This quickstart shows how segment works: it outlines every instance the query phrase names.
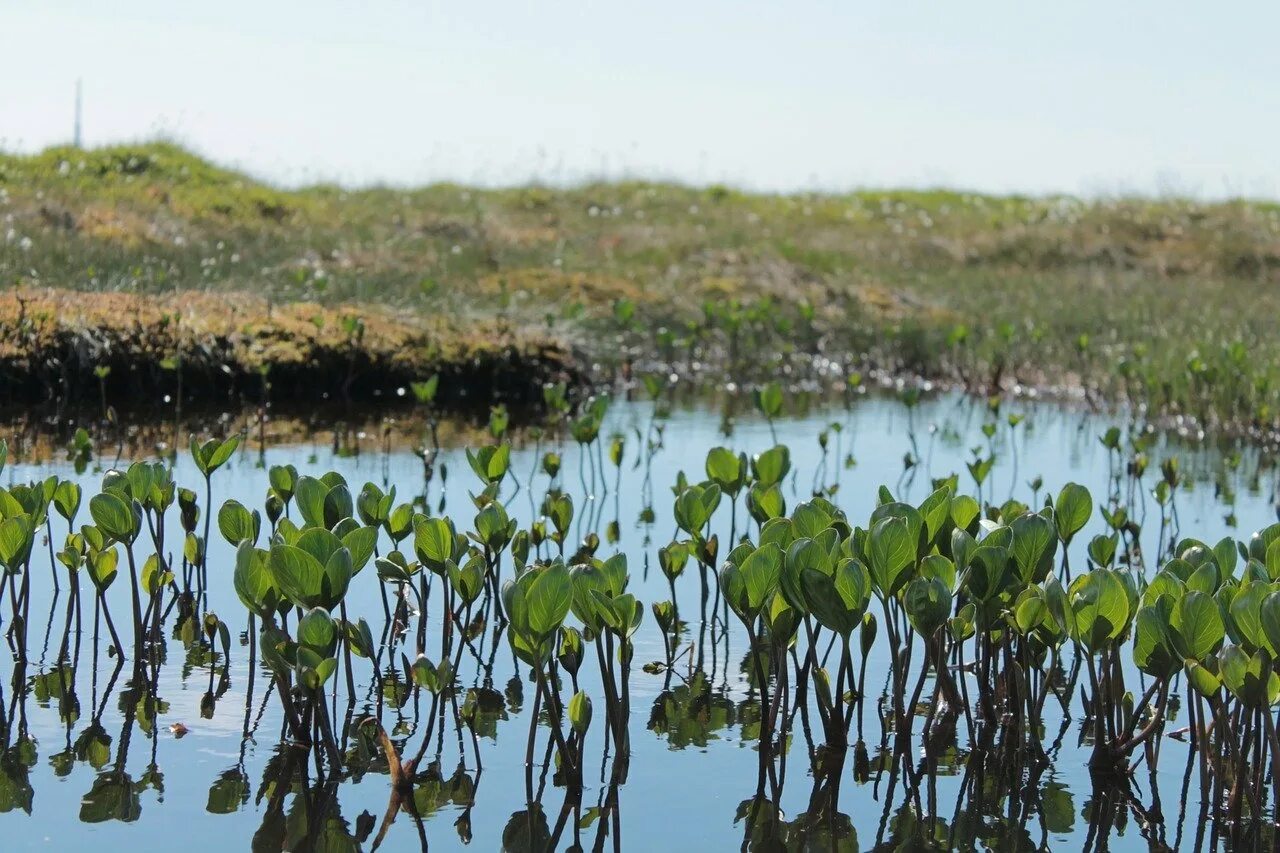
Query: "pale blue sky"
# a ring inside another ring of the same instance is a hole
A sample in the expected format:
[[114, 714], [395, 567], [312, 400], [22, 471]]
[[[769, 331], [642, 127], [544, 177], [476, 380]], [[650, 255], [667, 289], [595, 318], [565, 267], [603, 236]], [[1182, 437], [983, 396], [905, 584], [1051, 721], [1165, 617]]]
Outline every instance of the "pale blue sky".
[[445, 179], [492, 184], [644, 176], [772, 189], [942, 185], [994, 191], [1280, 196], [1280, 5], [1273, 0], [1246, 2], [1043, 2], [751, 2], [747, 0], [651, 0], [647, 3], [269, 0], [198, 3], [169, 0], [0, 0], [0, 147], [28, 150], [70, 138], [75, 79], [84, 78], [84, 139], [91, 144], [168, 134], [218, 160], [280, 182], [415, 183]]

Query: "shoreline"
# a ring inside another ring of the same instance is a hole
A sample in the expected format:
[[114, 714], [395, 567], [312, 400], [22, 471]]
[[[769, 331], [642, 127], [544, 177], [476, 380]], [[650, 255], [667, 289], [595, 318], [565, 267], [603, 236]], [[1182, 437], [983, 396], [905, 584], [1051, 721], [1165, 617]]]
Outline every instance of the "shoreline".
[[250, 294], [213, 294], [189, 292], [165, 296], [82, 292], [49, 288], [0, 292], [0, 409], [36, 406], [58, 418], [76, 412], [175, 406], [208, 405], [225, 408], [282, 403], [363, 402], [406, 395], [412, 383], [440, 376], [438, 405], [449, 410], [501, 403], [516, 407], [540, 406], [543, 383], [563, 381], [576, 388], [584, 383], [581, 358], [560, 340], [498, 321], [477, 322], [464, 330], [367, 305], [331, 308], [305, 302], [277, 304]]

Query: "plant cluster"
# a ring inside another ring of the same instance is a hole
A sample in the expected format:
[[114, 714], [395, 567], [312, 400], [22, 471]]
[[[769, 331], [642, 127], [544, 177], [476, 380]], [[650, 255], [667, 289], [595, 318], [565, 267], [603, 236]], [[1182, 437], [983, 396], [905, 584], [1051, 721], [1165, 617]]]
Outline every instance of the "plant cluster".
[[[628, 445], [644, 472], [642, 525], [652, 525], [652, 463], [665, 434], [656, 419], [634, 437], [606, 433], [607, 398], [570, 406], [563, 386], [550, 386], [544, 400], [553, 417], [537, 436], [536, 467], [522, 484], [512, 468], [507, 412], [495, 406], [487, 426], [493, 441], [465, 454], [477, 488], [464, 515], [430, 508], [426, 493], [408, 498], [369, 482], [357, 489], [338, 472], [306, 473], [291, 465], [268, 466], [261, 502], [215, 501], [215, 485], [239, 449], [240, 437], [190, 442], [189, 455], [201, 482], [184, 488], [165, 463], [142, 462], [106, 471], [93, 495], [59, 476], [0, 489], [0, 603], [9, 598], [8, 635], [23, 673], [28, 661], [34, 559], [44, 538], [55, 591], [68, 580], [67, 627], [54, 670], [37, 675], [37, 688], [60, 699], [69, 730], [79, 715], [73, 676], [79, 658], [82, 576], [91, 582], [95, 673], [100, 618], [110, 638], [107, 654], [133, 669], [123, 701], [132, 722], [152, 728], [166, 706], [158, 690], [170, 616], [190, 669], [209, 672], [201, 712], [211, 716], [229, 686], [232, 628], [206, 606], [208, 593], [227, 578], [243, 606], [250, 673], [244, 743], [252, 737], [253, 678], [261, 662], [291, 747], [271, 772], [287, 782], [314, 765], [317, 797], [307, 807], [320, 816], [333, 806], [332, 782], [374, 770], [390, 775], [391, 797], [374, 845], [402, 811], [421, 821], [448, 802], [463, 808], [457, 831], [466, 840], [485, 738], [532, 693], [525, 758], [528, 809], [514, 816], [503, 838], [536, 849], [574, 838], [593, 820], [618, 835], [618, 793], [631, 761], [631, 696], [638, 670], [664, 680], [649, 726], [675, 743], [703, 743], [732, 723], [759, 749], [757, 788], [740, 812], [748, 839], [848, 840], [851, 827], [836, 805], [846, 753], [853, 753], [855, 780], [903, 769], [915, 793], [966, 743], [966, 774], [992, 767], [1031, 785], [1049, 764], [1076, 716], [1098, 790], [1123, 791], [1143, 764], [1154, 779], [1168, 727], [1182, 712], [1211, 816], [1230, 826], [1261, 823], [1280, 798], [1276, 712], [1280, 693], [1280, 523], [1244, 541], [1203, 542], [1180, 533], [1176, 501], [1182, 478], [1176, 459], [1163, 462], [1151, 493], [1159, 509], [1161, 551], [1149, 565], [1142, 552], [1136, 494], [1146, 488], [1147, 442], [1112, 430], [1100, 437], [1112, 467], [1104, 498], [1073, 482], [1050, 494], [1033, 480], [1031, 504], [996, 500], [988, 477], [996, 446], [978, 447], [969, 470], [977, 494], [964, 494], [958, 475], [935, 481], [925, 500], [909, 504], [883, 486], [868, 517], [854, 520], [837, 504], [837, 488], [815, 477], [812, 497], [797, 501], [791, 448], [780, 444], [754, 455], [712, 447], [697, 480], [679, 471], [672, 483], [673, 535], [653, 550], [671, 597], [645, 605], [631, 591], [628, 557], [604, 548], [617, 540], [617, 520], [597, 535], [613, 466], [616, 497]], [[814, 783], [811, 809], [787, 822], [778, 810], [790, 742], [801, 734], [808, 743]], [[739, 672], [748, 696], [740, 705], [716, 694], [702, 660], [723, 643], [727, 674], [731, 631], [748, 642]], [[92, 817], [134, 814], [138, 787], [119, 758], [89, 800]], [[233, 810], [247, 795], [243, 749], [239, 763], [210, 789], [210, 810]], [[609, 769], [597, 806], [584, 808], [588, 736], [601, 740]], [[635, 637], [648, 610], [662, 639], [664, 659], [635, 665]], [[103, 698], [74, 755], [104, 767]], [[578, 444], [583, 507], [563, 488], [560, 449], [567, 440]], [[132, 630], [119, 631], [106, 594], [124, 573]], [[350, 612], [351, 590], [377, 588], [384, 620]], [[547, 772], [567, 796], [553, 824], [541, 810]], [[501, 646], [517, 673], [503, 695], [492, 685], [493, 662]], [[781, 390], [766, 386], [756, 403], [770, 423], [783, 411]], [[229, 573], [208, 559], [215, 534], [235, 552]], [[459, 768], [449, 777], [440, 767], [449, 728], [456, 734]], [[692, 640], [688, 580], [698, 575], [701, 626]], [[266, 821], [279, 820], [289, 784], [280, 783], [267, 806]], [[833, 433], [838, 458], [840, 431], [830, 426], [819, 435], [824, 467]], [[526, 489], [530, 520], [521, 525], [511, 501]], [[434, 381], [413, 386], [421, 406], [434, 405]], [[916, 806], [914, 819], [929, 825], [938, 808]], [[1105, 531], [1085, 538], [1096, 515]], [[878, 692], [867, 673], [888, 679]]]

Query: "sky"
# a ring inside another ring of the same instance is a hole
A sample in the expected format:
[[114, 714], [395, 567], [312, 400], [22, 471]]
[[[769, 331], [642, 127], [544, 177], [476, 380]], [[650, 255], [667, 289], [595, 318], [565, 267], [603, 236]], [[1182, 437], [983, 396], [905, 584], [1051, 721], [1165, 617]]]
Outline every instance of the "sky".
[[1280, 49], [1280, 5], [1273, 0], [1012, 2], [653, 0], [644, 3], [394, 0], [222, 0], [210, 4], [167, 0], [0, 0], [0, 150], [30, 151], [72, 139], [76, 80], [83, 80], [83, 141], [91, 145], [167, 136], [217, 161], [286, 186], [320, 181], [409, 185], [444, 180], [490, 185], [638, 178], [720, 183], [764, 191], [937, 186], [993, 192], [1280, 197]]

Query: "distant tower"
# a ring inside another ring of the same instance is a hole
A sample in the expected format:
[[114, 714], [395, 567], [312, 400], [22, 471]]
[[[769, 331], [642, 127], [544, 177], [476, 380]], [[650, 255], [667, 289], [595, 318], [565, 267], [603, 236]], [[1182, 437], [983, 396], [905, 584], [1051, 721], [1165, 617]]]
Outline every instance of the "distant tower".
[[73, 145], [77, 148], [82, 147], [82, 80], [78, 77], [76, 84]]

